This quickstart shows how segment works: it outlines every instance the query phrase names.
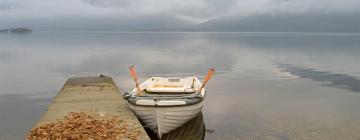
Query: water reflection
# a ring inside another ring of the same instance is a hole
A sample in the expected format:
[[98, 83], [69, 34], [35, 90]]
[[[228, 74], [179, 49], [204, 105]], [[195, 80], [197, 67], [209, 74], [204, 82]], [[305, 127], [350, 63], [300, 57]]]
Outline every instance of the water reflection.
[[[359, 95], [351, 91], [359, 92], [360, 67], [358, 64], [360, 48], [359, 34], [339, 34], [265, 33], [129, 33], [107, 32], [35, 32], [25, 36], [0, 35], [0, 95], [19, 95], [12, 98], [0, 96], [1, 104], [0, 109], [0, 132], [1, 138], [12, 138], [10, 132], [18, 131], [25, 132], [30, 124], [18, 123], [22, 115], [35, 120], [41, 115], [41, 111], [34, 111], [30, 109], [45, 110], [47, 103], [32, 99], [42, 92], [54, 97], [68, 77], [75, 76], [98, 75], [103, 72], [112, 75], [121, 89], [129, 90], [134, 87], [133, 82], [128, 74], [128, 66], [135, 64], [141, 81], [150, 76], [183, 76], [194, 75], [202, 77], [207, 71], [209, 67], [214, 67], [217, 72], [213, 79], [209, 82], [203, 118], [207, 128], [215, 131], [206, 133], [206, 139], [305, 139], [305, 135], [309, 139], [358, 139], [360, 126]], [[329, 83], [326, 87], [309, 81], [303, 78]], [[1, 124], [17, 124], [16, 128], [8, 128]], [[293, 78], [283, 78], [285, 73], [296, 76]], [[283, 69], [282, 75], [273, 69]], [[42, 106], [35, 106], [38, 102]], [[3, 119], [5, 115], [9, 119]]]
[[0, 62], [10, 62], [14, 60], [16, 56], [16, 55], [10, 52], [6, 51], [1, 51], [0, 54]]
[[280, 64], [279, 67], [284, 68], [283, 71], [289, 72], [289, 73], [300, 77], [301, 78], [305, 78], [310, 79], [316, 81], [324, 82], [328, 82], [329, 83], [325, 84], [327, 86], [346, 89], [355, 92], [360, 92], [360, 80], [353, 76], [348, 75], [344, 74], [340, 74], [324, 71], [320, 71], [315, 69], [302, 67], [286, 64]]
[[47, 104], [51, 101], [51, 97], [44, 97], [43, 94], [33, 94], [32, 96], [21, 94], [14, 94], [12, 95], [0, 95], [0, 125], [1, 123], [0, 132], [0, 139], [24, 139], [26, 134], [33, 126], [37, 121], [42, 114]]

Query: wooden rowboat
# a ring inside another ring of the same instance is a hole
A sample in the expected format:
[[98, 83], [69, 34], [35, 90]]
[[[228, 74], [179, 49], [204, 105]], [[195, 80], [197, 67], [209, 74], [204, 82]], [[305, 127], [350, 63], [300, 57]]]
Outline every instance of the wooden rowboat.
[[[162, 135], [167, 133], [181, 126], [193, 118], [196, 117], [201, 110], [203, 106], [205, 98], [205, 90], [204, 86], [208, 81], [205, 79], [209, 79], [214, 71], [215, 70], [211, 69], [212, 73], [205, 78], [203, 85], [197, 77], [174, 78], [166, 77], [151, 77], [141, 84], [136, 84], [136, 88], [131, 91], [124, 94], [124, 98], [126, 99], [129, 106], [134, 112], [145, 126], [149, 128], [161, 138]], [[137, 83], [137, 77], [134, 70], [134, 72], [132, 75], [136, 83]]]

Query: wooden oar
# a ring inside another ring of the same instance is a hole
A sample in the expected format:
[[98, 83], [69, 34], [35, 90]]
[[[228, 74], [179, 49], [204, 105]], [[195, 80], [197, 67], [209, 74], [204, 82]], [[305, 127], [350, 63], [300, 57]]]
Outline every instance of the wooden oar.
[[138, 78], [136, 74], [135, 66], [133, 65], [131, 66], [130, 67], [130, 73], [135, 82], [137, 90], [138, 90], [138, 94], [139, 96], [141, 92], [139, 86]]
[[208, 71], [208, 72], [205, 78], [201, 87], [198, 92], [200, 93], [203, 88], [204, 88], [207, 83], [212, 77], [215, 72], [216, 71], [212, 68], [211, 67]]

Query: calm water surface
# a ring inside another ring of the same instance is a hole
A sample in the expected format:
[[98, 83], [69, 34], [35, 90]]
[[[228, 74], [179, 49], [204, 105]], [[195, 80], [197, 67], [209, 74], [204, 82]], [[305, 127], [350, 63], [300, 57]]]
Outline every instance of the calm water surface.
[[207, 128], [206, 139], [290, 140], [294, 139], [353, 140], [360, 139], [360, 34], [306, 33], [130, 33], [108, 32], [35, 32], [28, 35], [20, 35], [0, 34], [0, 139], [21, 139], [39, 118], [68, 77], [95, 75], [106, 73], [113, 76], [119, 86], [125, 90], [133, 89], [133, 84], [128, 72], [128, 67], [134, 63], [137, 67], [141, 81], [153, 75], [159, 76], [204, 75], [209, 67], [214, 67], [218, 72], [208, 86], [208, 93], [205, 106], [203, 110], [205, 123]]

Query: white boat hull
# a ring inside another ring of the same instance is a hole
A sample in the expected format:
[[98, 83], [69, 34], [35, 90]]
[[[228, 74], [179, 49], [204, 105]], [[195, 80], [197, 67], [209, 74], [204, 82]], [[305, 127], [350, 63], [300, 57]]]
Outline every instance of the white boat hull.
[[196, 117], [201, 110], [203, 106], [204, 101], [198, 102], [200, 103], [190, 105], [182, 106], [157, 107], [151, 106], [141, 106], [133, 105], [129, 103], [129, 107], [133, 110], [138, 117], [145, 125], [145, 127], [147, 127], [154, 131], [158, 136], [160, 139], [162, 135], [167, 133], [181, 126], [193, 118]]

